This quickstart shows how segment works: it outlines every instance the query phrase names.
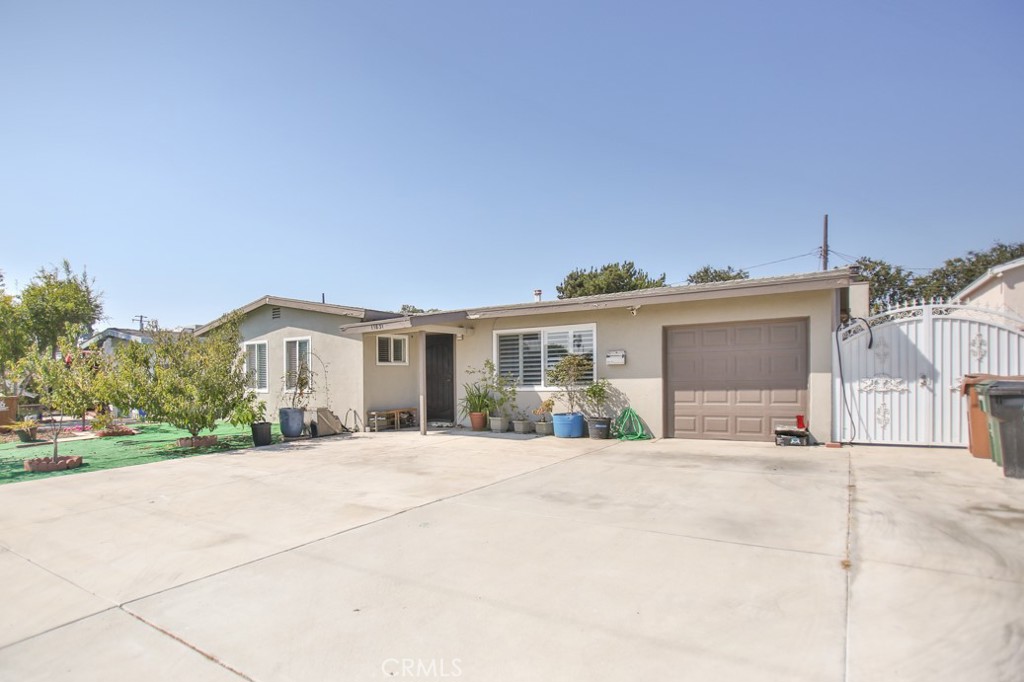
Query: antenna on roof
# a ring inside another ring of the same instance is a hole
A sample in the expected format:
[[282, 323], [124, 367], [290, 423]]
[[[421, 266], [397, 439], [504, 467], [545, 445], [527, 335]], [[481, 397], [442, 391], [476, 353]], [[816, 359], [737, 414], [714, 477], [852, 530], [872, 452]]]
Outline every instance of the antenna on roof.
[[132, 318], [133, 321], [139, 321], [139, 330], [142, 331], [144, 330], [144, 320], [150, 319], [143, 315], [139, 315]]

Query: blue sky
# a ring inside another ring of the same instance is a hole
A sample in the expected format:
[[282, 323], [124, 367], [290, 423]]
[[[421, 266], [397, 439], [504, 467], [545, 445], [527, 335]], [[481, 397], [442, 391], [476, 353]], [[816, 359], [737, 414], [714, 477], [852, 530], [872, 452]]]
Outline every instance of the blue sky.
[[814, 251], [820, 245], [822, 216], [829, 213], [832, 248], [849, 256], [869, 255], [912, 268], [929, 268], [966, 251], [1024, 238], [1024, 6], [1017, 0], [802, 2], [490, 2], [479, 0], [324, 2], [65, 2], [0, 0], [0, 262], [9, 290], [27, 282], [38, 267], [69, 258], [77, 270], [86, 265], [104, 293], [109, 325], [126, 326], [140, 313], [171, 326], [203, 322], [266, 293], [384, 309], [407, 304], [443, 308], [527, 301], [536, 287], [548, 298], [571, 269], [624, 260], [679, 283], [702, 265], [748, 267], [756, 277], [818, 269], [815, 255], [752, 267]]

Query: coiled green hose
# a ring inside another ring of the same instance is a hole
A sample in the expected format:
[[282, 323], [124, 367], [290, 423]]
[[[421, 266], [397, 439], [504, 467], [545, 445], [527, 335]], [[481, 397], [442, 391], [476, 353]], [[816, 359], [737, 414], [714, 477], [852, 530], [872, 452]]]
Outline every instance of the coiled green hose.
[[615, 426], [618, 440], [645, 440], [651, 438], [638, 415], [632, 408], [626, 407], [616, 421]]

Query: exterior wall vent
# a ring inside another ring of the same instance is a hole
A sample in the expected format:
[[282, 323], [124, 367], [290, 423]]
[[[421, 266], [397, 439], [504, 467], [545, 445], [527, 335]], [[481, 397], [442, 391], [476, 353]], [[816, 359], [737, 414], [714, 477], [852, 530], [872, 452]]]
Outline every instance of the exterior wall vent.
[[280, 319], [281, 315], [281, 307], [272, 307], [271, 312], [271, 318], [277, 320], [275, 319]]

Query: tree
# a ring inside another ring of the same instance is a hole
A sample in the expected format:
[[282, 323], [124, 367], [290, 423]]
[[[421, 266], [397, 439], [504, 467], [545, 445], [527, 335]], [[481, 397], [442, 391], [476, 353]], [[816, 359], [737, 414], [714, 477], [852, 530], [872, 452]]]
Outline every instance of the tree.
[[74, 274], [68, 260], [63, 260], [62, 270], [41, 268], [29, 284], [22, 290], [20, 298], [27, 322], [28, 332], [40, 349], [53, 352], [57, 350], [59, 340], [71, 327], [80, 327], [87, 331], [103, 316], [102, 293], [94, 291], [94, 282], [83, 268], [82, 274]]
[[980, 277], [990, 268], [1024, 256], [1024, 242], [1008, 244], [997, 242], [990, 248], [982, 252], [969, 251], [966, 256], [947, 260], [944, 264], [918, 279], [916, 283], [921, 297], [929, 299], [935, 297], [952, 298], [973, 281]]
[[24, 309], [14, 297], [5, 293], [0, 288], [0, 392], [5, 393], [7, 389], [8, 378], [8, 372], [16, 362], [25, 356], [31, 344], [27, 331], [27, 325], [24, 313]]
[[77, 346], [77, 330], [73, 329], [58, 342], [58, 353], [52, 353], [35, 346], [24, 360], [33, 384], [39, 392], [39, 401], [50, 410], [59, 412], [61, 417], [54, 435], [54, 457], [58, 452], [58, 442], [63, 422], [63, 417], [69, 415], [84, 418], [87, 411], [96, 407], [101, 401], [101, 378], [107, 370], [108, 359], [100, 353], [83, 350]]
[[399, 313], [405, 315], [410, 315], [434, 312], [439, 312], [440, 309], [434, 308], [427, 310], [423, 309], [411, 304], [402, 304]]
[[142, 408], [151, 416], [188, 431], [194, 439], [203, 430], [215, 430], [217, 421], [229, 417], [238, 405], [246, 399], [244, 357], [239, 352], [239, 320], [236, 314], [201, 338], [189, 333], [175, 333], [153, 327], [153, 344], [134, 344], [136, 349], [122, 352], [117, 358], [127, 365], [119, 369], [124, 383], [116, 394], [120, 402], [127, 400], [129, 404], [116, 405], [121, 409]]
[[715, 268], [710, 265], [706, 265], [688, 276], [687, 281], [688, 284], [700, 284], [749, 279], [749, 273], [741, 269], [734, 269], [731, 265], [724, 268]]
[[664, 273], [654, 279], [645, 271], [637, 269], [632, 260], [620, 263], [610, 263], [600, 267], [602, 268], [578, 269], [571, 271], [556, 288], [559, 299], [563, 299], [600, 294], [622, 292], [664, 286], [667, 277]]
[[899, 305], [906, 301], [914, 300], [919, 295], [917, 278], [909, 271], [900, 266], [895, 266], [881, 260], [872, 259], [867, 257], [861, 257], [855, 263], [860, 269], [861, 275], [869, 279], [870, 305], [872, 310], [878, 310]]

